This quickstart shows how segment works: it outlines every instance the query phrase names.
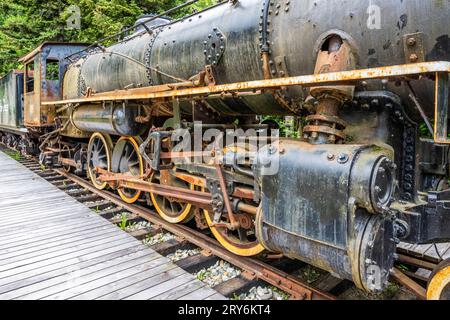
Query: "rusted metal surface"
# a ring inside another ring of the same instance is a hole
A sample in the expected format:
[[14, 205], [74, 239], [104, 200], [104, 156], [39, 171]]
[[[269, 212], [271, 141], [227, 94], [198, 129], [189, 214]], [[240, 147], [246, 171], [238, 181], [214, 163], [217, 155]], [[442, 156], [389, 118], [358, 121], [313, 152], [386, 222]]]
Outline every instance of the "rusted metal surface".
[[364, 69], [348, 71], [283, 78], [242, 82], [221, 85], [182, 89], [175, 90], [155, 91], [151, 88], [149, 92], [142, 92], [146, 90], [142, 88], [137, 89], [119, 90], [99, 95], [94, 94], [88, 98], [69, 99], [43, 103], [45, 105], [60, 105], [70, 103], [79, 103], [107, 101], [130, 100], [172, 98], [188, 98], [194, 96], [206, 96], [210, 94], [230, 93], [230, 92], [246, 90], [271, 89], [294, 86], [314, 86], [323, 85], [352, 84], [359, 80], [379, 79], [383, 78], [393, 80], [403, 77], [440, 72], [450, 73], [450, 62], [444, 61], [430, 62]]
[[193, 244], [211, 252], [213, 254], [248, 272], [257, 278], [265, 281], [273, 285], [281, 288], [296, 298], [305, 299], [336, 300], [334, 296], [316, 289], [289, 275], [264, 263], [251, 258], [241, 257], [231, 253], [218, 244], [216, 241], [183, 225], [178, 225], [167, 222], [155, 214], [152, 213], [148, 210], [138, 206], [124, 203], [118, 196], [106, 191], [99, 191], [88, 182], [74, 175], [65, 172], [59, 169], [55, 169], [55, 171], [94, 193], [116, 204], [133, 213], [135, 213], [154, 224], [158, 225], [177, 236], [182, 237]]
[[229, 219], [230, 223], [230, 228], [233, 230], [239, 228], [239, 223], [237, 219], [236, 219], [231, 206], [230, 200], [227, 193], [227, 188], [221, 165], [219, 163], [215, 163], [215, 167], [223, 196], [223, 198]]
[[[76, 43], [72, 43], [45, 42], [37, 48], [19, 60], [25, 65], [24, 103], [24, 122], [26, 126], [39, 127], [54, 126], [55, 110], [51, 105], [42, 105], [43, 102], [57, 101], [61, 99], [61, 85], [64, 72], [67, 66], [67, 62], [63, 59], [66, 55], [85, 47], [85, 44]], [[51, 63], [55, 63], [53, 71], [48, 67]], [[50, 72], [57, 72], [51, 76]]]
[[201, 208], [210, 209], [211, 194], [206, 192], [196, 191], [172, 186], [143, 181], [142, 179], [122, 174], [119, 176], [112, 174], [102, 174], [99, 178], [100, 181], [111, 183], [116, 188], [125, 188], [147, 192], [166, 197], [174, 198], [182, 201], [191, 203]]
[[21, 98], [23, 91], [23, 71], [15, 70], [0, 78], [0, 126], [10, 127], [13, 129], [18, 129], [23, 128], [23, 118], [22, 114], [23, 104]]

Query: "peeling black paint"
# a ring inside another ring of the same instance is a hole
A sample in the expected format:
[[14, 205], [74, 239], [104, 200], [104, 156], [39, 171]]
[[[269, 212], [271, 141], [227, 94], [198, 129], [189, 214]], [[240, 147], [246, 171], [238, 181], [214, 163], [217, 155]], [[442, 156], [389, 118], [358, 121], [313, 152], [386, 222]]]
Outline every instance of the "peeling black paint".
[[401, 15], [397, 23], [397, 25], [398, 29], [403, 30], [407, 25], [408, 20], [408, 16], [406, 14], [402, 14], [404, 15]]
[[428, 61], [438, 61], [443, 60], [450, 61], [450, 40], [449, 35], [441, 35], [436, 39], [436, 43], [431, 51], [427, 54], [426, 59]]

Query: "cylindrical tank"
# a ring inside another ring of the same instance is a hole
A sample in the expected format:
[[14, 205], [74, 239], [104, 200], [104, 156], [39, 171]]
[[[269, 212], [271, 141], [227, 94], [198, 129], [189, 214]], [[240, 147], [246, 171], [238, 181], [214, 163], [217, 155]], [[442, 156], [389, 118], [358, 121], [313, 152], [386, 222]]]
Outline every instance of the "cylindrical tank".
[[148, 126], [135, 121], [136, 118], [142, 115], [139, 106], [128, 106], [124, 104], [108, 104], [104, 106], [100, 105], [89, 105], [81, 106], [73, 110], [70, 119], [72, 124], [79, 130], [87, 132], [94, 132], [98, 131], [115, 135], [126, 136], [137, 136], [143, 133]]
[[[266, 50], [268, 58], [268, 69], [270, 77], [295, 76], [314, 73], [315, 62], [322, 45], [330, 35], [337, 34], [350, 43], [356, 57], [357, 68], [385, 66], [411, 62], [405, 52], [404, 37], [409, 34], [418, 34], [416, 40], [423, 43], [423, 57], [427, 60], [450, 60], [449, 19], [450, 2], [446, 1], [431, 1], [407, 0], [396, 2], [389, 0], [380, 0], [375, 5], [372, 1], [320, 0], [290, 1], [241, 0], [233, 2], [225, 2], [171, 24], [155, 29], [151, 35], [142, 30], [122, 42], [105, 49], [91, 52], [79, 66], [79, 80], [69, 85], [78, 85], [78, 94], [88, 87], [98, 92], [177, 81], [167, 75], [180, 79], [188, 79], [203, 70], [206, 65], [212, 65], [216, 82], [220, 84], [264, 78], [262, 52]], [[306, 94], [301, 89], [281, 93], [277, 99], [271, 94], [222, 100], [218, 99], [210, 103], [224, 114], [282, 114], [297, 110]], [[429, 87], [426, 83], [414, 84], [425, 106], [431, 98]], [[393, 91], [402, 95], [404, 88], [392, 87]], [[281, 102], [280, 97], [292, 104], [287, 106]]]

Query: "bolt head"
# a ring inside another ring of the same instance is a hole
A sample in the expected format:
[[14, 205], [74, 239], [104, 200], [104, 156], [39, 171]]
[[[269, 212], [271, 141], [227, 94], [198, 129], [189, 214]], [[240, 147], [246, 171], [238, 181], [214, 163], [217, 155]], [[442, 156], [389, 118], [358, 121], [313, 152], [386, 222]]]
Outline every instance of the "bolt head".
[[416, 44], [416, 40], [413, 38], [408, 38], [407, 40], [407, 44], [410, 46], [414, 46]]
[[417, 54], [414, 53], [410, 55], [409, 59], [411, 62], [415, 62], [419, 59], [418, 58]]

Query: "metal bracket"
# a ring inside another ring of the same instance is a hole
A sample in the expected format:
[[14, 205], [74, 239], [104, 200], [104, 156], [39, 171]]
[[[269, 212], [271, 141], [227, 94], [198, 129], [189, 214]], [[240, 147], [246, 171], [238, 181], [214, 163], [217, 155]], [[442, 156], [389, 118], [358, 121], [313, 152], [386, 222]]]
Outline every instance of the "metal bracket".
[[448, 120], [449, 98], [449, 74], [442, 72], [437, 72], [435, 82], [435, 116], [434, 135], [434, 139], [435, 143], [450, 144], [450, 140], [448, 136]]
[[425, 62], [425, 54], [423, 37], [423, 33], [420, 32], [416, 33], [403, 35], [403, 39], [405, 58], [405, 63], [412, 63]]
[[205, 65], [217, 66], [221, 59], [225, 51], [227, 42], [225, 36], [218, 28], [214, 28], [213, 31], [209, 34], [207, 39], [203, 41], [204, 47]]
[[152, 169], [158, 171], [167, 169], [171, 169], [173, 167], [173, 163], [167, 164], [161, 164], [161, 152], [162, 140], [171, 136], [171, 132], [163, 132], [157, 131], [159, 132], [151, 132], [148, 136], [146, 140], [141, 144], [139, 149], [140, 153], [143, 157], [147, 163], [149, 163]]
[[274, 58], [276, 66], [276, 68], [278, 71], [278, 76], [281, 77], [289, 77], [289, 75], [286, 62], [286, 57], [284, 56], [278, 56]]

